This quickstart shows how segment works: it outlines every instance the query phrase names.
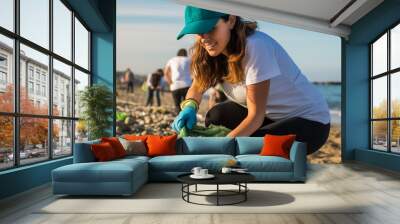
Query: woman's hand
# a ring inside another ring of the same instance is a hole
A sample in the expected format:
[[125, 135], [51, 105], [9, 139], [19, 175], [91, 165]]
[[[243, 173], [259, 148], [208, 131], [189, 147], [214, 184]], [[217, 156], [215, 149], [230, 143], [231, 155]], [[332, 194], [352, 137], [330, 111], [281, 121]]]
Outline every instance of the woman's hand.
[[[190, 131], [197, 122], [196, 112], [196, 108], [189, 106], [185, 106], [187, 107], [182, 108], [182, 110], [175, 119], [171, 126], [173, 130], [175, 130], [178, 134], [185, 125]], [[196, 79], [194, 79], [186, 95], [185, 99], [189, 99], [190, 98], [194, 99], [197, 103], [197, 106], [199, 106], [204, 92], [200, 91], [197, 87], [197, 83]]]
[[248, 112], [247, 117], [234, 129], [226, 136], [228, 137], [245, 136], [249, 136], [255, 132], [262, 125], [265, 116], [266, 104], [269, 91], [270, 81], [266, 80], [259, 83], [253, 84], [247, 86], [247, 98], [246, 105], [247, 103]]
[[183, 127], [186, 127], [191, 130], [197, 122], [196, 111], [196, 109], [192, 107], [188, 106], [181, 111], [175, 119], [171, 126], [172, 129], [179, 133]]

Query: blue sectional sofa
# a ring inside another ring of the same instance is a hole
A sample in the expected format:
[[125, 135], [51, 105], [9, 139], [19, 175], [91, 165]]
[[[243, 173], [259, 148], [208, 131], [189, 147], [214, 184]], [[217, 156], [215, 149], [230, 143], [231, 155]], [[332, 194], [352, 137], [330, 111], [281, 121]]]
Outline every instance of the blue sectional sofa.
[[242, 168], [246, 168], [256, 177], [256, 181], [263, 182], [304, 182], [306, 178], [306, 144], [295, 141], [291, 148], [289, 160], [281, 157], [258, 155], [263, 145], [263, 137], [238, 137], [234, 138], [224, 137], [185, 137], [177, 140], [177, 155], [152, 157], [140, 156], [128, 156], [121, 159], [105, 162], [96, 162], [89, 146], [100, 141], [93, 141], [75, 144], [75, 149], [73, 159], [74, 163], [52, 170], [52, 185], [54, 194], [83, 195], [132, 195], [143, 185], [147, 182], [175, 181], [178, 175], [189, 172], [194, 167], [199, 166], [208, 169], [212, 172], [217, 172], [231, 159], [235, 159]]

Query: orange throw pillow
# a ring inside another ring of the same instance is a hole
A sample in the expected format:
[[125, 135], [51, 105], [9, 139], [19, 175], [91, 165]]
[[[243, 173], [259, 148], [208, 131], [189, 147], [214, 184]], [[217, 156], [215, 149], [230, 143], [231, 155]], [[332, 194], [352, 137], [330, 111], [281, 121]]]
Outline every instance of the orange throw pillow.
[[260, 155], [265, 156], [279, 156], [288, 159], [290, 158], [290, 149], [294, 141], [295, 141], [296, 135], [274, 135], [266, 134], [264, 137], [264, 144], [262, 150], [261, 149]]
[[117, 155], [116, 157], [115, 152], [110, 143], [106, 142], [104, 142], [97, 144], [93, 144], [91, 145], [91, 149], [97, 161], [103, 162], [104, 161], [109, 161], [117, 158]]
[[125, 150], [117, 137], [103, 137], [102, 139], [101, 137], [101, 142], [109, 142], [112, 147], [114, 151], [117, 158], [125, 157], [126, 155], [126, 150]]
[[168, 136], [160, 136], [152, 135], [147, 137], [148, 155], [148, 156], [152, 157], [164, 155], [175, 155], [176, 153], [176, 144], [177, 136], [175, 133], [174, 135]]

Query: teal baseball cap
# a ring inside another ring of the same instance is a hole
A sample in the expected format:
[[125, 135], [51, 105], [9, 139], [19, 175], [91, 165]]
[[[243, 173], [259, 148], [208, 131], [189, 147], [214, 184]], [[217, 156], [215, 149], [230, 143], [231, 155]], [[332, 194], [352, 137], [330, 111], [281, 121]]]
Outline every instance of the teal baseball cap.
[[202, 34], [210, 32], [212, 29], [217, 23], [220, 18], [228, 15], [228, 14], [212, 11], [204, 9], [191, 6], [186, 6], [185, 11], [185, 25], [177, 37], [177, 41], [178, 40], [187, 34]]

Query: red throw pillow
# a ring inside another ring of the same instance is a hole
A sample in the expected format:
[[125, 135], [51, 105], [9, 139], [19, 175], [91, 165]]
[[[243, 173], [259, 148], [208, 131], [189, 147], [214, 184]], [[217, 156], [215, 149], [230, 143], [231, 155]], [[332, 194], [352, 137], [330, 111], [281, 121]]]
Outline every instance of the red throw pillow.
[[160, 136], [152, 135], [147, 137], [148, 155], [152, 157], [156, 156], [167, 155], [175, 155], [176, 153], [176, 144], [177, 136], [175, 133], [174, 135], [168, 136]]
[[265, 156], [278, 156], [283, 157], [289, 159], [290, 157], [290, 149], [296, 137], [296, 135], [274, 135], [266, 134], [264, 137], [264, 144], [262, 149], [260, 153], [260, 155]]
[[112, 146], [109, 142], [104, 142], [97, 144], [93, 144], [91, 145], [91, 149], [97, 161], [101, 161], [99, 162], [105, 161], [109, 161], [117, 158], [117, 155], [116, 157], [115, 152]]
[[101, 137], [101, 142], [109, 142], [112, 147], [114, 151], [117, 158], [125, 157], [126, 155], [126, 150], [125, 150], [117, 137], [103, 137], [102, 139]]

